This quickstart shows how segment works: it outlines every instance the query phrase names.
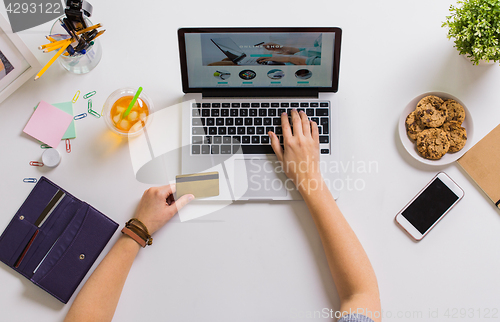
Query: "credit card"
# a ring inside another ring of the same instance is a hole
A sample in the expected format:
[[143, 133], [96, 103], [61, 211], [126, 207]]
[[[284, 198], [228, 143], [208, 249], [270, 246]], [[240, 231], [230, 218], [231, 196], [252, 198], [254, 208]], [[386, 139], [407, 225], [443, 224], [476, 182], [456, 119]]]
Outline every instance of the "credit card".
[[41, 227], [42, 225], [50, 215], [65, 195], [64, 191], [58, 190], [51, 200], [44, 209], [38, 218], [35, 222], [34, 225], [38, 227]]
[[181, 196], [187, 194], [193, 194], [197, 198], [206, 198], [220, 195], [219, 194], [219, 174], [216, 170], [215, 172], [210, 172], [194, 174], [180, 175], [176, 176], [176, 195]]
[[[35, 222], [34, 225], [40, 228], [60, 202], [66, 194], [62, 190], [58, 190], [51, 200], [44, 209]], [[39, 229], [37, 229], [32, 236], [29, 241], [24, 248], [22, 252], [14, 264], [14, 267], [17, 268], [19, 267], [21, 263], [36, 237], [39, 232]]]

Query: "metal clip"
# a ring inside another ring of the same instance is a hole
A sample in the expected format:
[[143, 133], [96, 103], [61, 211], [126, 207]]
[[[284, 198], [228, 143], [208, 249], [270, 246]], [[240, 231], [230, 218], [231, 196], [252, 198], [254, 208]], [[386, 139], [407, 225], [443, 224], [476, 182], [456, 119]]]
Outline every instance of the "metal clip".
[[101, 116], [101, 115], [92, 109], [92, 101], [93, 100], [89, 99], [88, 104], [88, 113], [98, 118], [102, 117]]
[[41, 167], [44, 165], [42, 162], [36, 161], [31, 161], [29, 164], [32, 166], [36, 166]]
[[75, 116], [74, 115], [74, 120], [79, 120], [84, 118], [87, 117], [87, 113], [81, 113], [83, 114], [79, 114]]
[[52, 148], [50, 146], [46, 144], [43, 144], [39, 146], [43, 149], [47, 149]]
[[96, 93], [96, 91], [91, 91], [93, 92], [90, 92], [84, 95], [83, 98], [86, 99], [87, 99], [95, 95]]
[[69, 139], [67, 139], [65, 140], [66, 148], [66, 152], [69, 153], [71, 152], [71, 144]]
[[78, 90], [75, 94], [72, 100], [72, 103], [76, 103], [76, 102], [78, 99], [80, 94], [80, 90]]
[[24, 177], [23, 182], [28, 183], [36, 183], [37, 181], [37, 179], [35, 178], [25, 178]]

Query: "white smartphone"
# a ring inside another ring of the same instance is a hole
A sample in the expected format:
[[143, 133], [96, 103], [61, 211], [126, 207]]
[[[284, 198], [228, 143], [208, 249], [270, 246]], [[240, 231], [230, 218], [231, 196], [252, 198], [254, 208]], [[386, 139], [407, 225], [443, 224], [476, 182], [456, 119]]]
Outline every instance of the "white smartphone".
[[439, 172], [395, 217], [396, 222], [411, 236], [418, 241], [422, 239], [450, 210], [462, 198], [464, 194], [463, 190], [447, 175], [443, 172]]

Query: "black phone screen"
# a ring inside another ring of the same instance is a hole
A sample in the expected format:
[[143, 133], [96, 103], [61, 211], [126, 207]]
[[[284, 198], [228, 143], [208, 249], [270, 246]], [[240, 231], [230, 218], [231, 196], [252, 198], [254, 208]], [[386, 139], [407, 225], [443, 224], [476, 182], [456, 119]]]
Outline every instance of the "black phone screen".
[[437, 177], [406, 209], [402, 212], [402, 216], [406, 218], [422, 235], [460, 198], [452, 191]]

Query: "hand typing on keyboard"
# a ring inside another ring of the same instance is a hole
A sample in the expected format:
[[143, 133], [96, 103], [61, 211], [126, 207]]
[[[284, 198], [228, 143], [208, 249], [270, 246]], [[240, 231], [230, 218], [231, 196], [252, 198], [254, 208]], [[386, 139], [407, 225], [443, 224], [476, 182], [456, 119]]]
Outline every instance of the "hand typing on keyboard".
[[274, 132], [269, 132], [272, 147], [279, 161], [282, 162], [284, 172], [295, 184], [301, 193], [308, 192], [318, 189], [322, 186], [323, 182], [319, 163], [320, 157], [318, 123], [309, 120], [307, 116], [303, 111], [298, 112], [293, 108], [291, 115], [292, 127], [285, 112], [281, 114], [281, 123], [283, 135], [283, 147], [281, 146], [278, 138]]

